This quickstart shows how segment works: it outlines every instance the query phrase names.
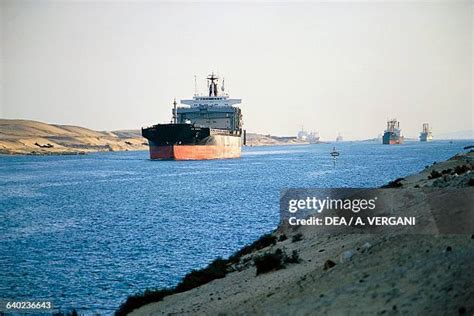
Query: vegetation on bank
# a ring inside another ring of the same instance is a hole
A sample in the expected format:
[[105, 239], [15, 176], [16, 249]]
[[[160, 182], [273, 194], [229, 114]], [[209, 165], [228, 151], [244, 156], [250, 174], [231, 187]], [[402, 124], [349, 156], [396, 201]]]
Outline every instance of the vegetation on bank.
[[230, 265], [239, 262], [241, 257], [251, 253], [276, 244], [277, 238], [270, 234], [265, 234], [253, 243], [245, 246], [231, 256], [227, 259], [218, 258], [206, 267], [199, 270], [193, 270], [186, 275], [175, 287], [160, 289], [150, 289], [138, 294], [128, 297], [126, 301], [121, 305], [115, 314], [118, 316], [126, 315], [136, 309], [147, 304], [160, 301], [167, 296], [187, 291], [208, 283], [216, 279], [224, 278], [229, 271], [230, 273]]
[[282, 269], [286, 267], [286, 264], [294, 263], [298, 263], [301, 261], [299, 257], [298, 253], [295, 249], [290, 256], [286, 255], [281, 249], [278, 249], [274, 252], [265, 253], [261, 256], [259, 256], [254, 259], [254, 263], [256, 267], [256, 274], [257, 276], [261, 274], [273, 271]]
[[[297, 233], [292, 236], [287, 236], [283, 234], [276, 236], [269, 234], [264, 235], [254, 242], [245, 246], [236, 252], [227, 259], [218, 258], [206, 267], [200, 270], [193, 270], [184, 277], [175, 287], [160, 289], [155, 289], [147, 290], [142, 293], [131, 296], [123, 303], [117, 311], [115, 315], [126, 315], [136, 309], [148, 304], [161, 301], [167, 296], [188, 291], [210, 282], [214, 280], [224, 278], [230, 272], [234, 271], [236, 264], [248, 262], [253, 259], [253, 263], [256, 269], [256, 276], [266, 273], [282, 269], [288, 264], [298, 263], [301, 262], [297, 251], [293, 251], [290, 256], [280, 249], [266, 252], [257, 256], [250, 257], [240, 260], [245, 256], [291, 238], [292, 243], [301, 241], [304, 237], [301, 233]], [[474, 169], [472, 163], [468, 163], [439, 171], [432, 170], [427, 176], [428, 180], [436, 179], [447, 176], [457, 176], [469, 173]], [[381, 187], [384, 188], [398, 188], [403, 187], [406, 180], [405, 178], [399, 178]], [[323, 270], [328, 270], [333, 268], [337, 265], [335, 261], [329, 259], [324, 262]], [[470, 186], [474, 185], [474, 178], [470, 177], [466, 184]], [[450, 247], [445, 251], [452, 251]], [[418, 183], [415, 187], [419, 187]]]
[[[227, 259], [218, 258], [204, 268], [199, 270], [193, 270], [184, 276], [184, 278], [174, 287], [159, 289], [149, 289], [141, 293], [128, 297], [126, 301], [120, 306], [115, 315], [119, 316], [126, 315], [136, 309], [147, 304], [161, 301], [167, 296], [180, 293], [185, 292], [203, 285], [217, 279], [224, 278], [229, 272], [233, 271], [231, 265], [239, 263], [242, 257], [273, 245], [277, 244], [277, 237], [270, 234], [265, 234], [251, 244], [245, 246], [236, 252]], [[279, 249], [274, 252], [269, 252], [255, 258], [254, 261], [257, 271], [257, 275], [284, 268], [286, 264], [299, 263], [300, 259], [297, 251], [293, 251], [289, 256]], [[287, 236], [280, 235], [279, 241], [285, 240]]]
[[404, 185], [400, 182], [406, 179], [402, 178], [397, 178], [396, 180], [392, 181], [391, 181], [387, 184], [380, 187], [383, 188], [399, 188], [403, 186]]

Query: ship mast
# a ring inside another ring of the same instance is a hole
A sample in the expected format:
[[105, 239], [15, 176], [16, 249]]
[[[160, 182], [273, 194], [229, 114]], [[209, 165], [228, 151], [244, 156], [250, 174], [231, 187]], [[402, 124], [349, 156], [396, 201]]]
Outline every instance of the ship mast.
[[213, 72], [212, 74], [207, 77], [207, 79], [210, 81], [208, 82], [209, 88], [209, 95], [210, 97], [219, 95], [218, 94], [218, 90], [217, 83], [218, 77], [215, 76]]
[[197, 79], [195, 74], [194, 79], [194, 96], [198, 96], [197, 85]]
[[173, 105], [173, 123], [176, 124], [177, 124], [177, 105], [176, 98], [174, 98]]

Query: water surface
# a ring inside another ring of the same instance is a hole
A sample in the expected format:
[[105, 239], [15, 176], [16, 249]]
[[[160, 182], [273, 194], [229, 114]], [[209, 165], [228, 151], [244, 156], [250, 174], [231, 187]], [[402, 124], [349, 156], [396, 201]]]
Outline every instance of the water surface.
[[0, 156], [0, 297], [30, 300], [48, 299], [62, 310], [75, 308], [87, 313], [111, 314], [129, 295], [148, 288], [174, 285], [190, 269], [203, 267], [218, 256], [226, 257], [242, 246], [276, 227], [279, 213], [278, 199], [281, 188], [330, 187], [376, 187], [396, 178], [420, 171], [427, 165], [450, 157], [472, 142], [458, 141], [452, 142], [435, 141], [431, 143], [409, 142], [400, 146], [385, 146], [371, 142], [337, 143], [337, 149], [342, 153], [335, 166], [329, 154], [333, 144], [245, 148], [241, 159], [205, 161], [149, 161], [147, 152], [100, 153], [81, 156]]

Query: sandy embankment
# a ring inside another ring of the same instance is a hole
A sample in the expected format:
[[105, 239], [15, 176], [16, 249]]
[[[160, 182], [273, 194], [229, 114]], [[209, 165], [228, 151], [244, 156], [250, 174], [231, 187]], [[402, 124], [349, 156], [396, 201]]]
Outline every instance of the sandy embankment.
[[53, 125], [35, 121], [23, 120], [12, 120], [0, 119], [0, 154], [73, 154], [103, 151], [147, 150], [147, 143], [146, 139], [142, 138], [138, 131], [128, 131], [100, 132], [76, 126], [57, 125]]
[[299, 141], [296, 137], [282, 137], [269, 135], [265, 135], [253, 133], [247, 133], [247, 138], [246, 142], [247, 146], [264, 146], [287, 145], [295, 145], [308, 144], [308, 142]]
[[[474, 311], [474, 235], [380, 235], [358, 234], [329, 235], [320, 234], [312, 227], [301, 227], [296, 230], [280, 227], [271, 234], [279, 240], [283, 234], [287, 239], [241, 257], [239, 263], [228, 265], [226, 276], [191, 290], [165, 297], [162, 301], [146, 305], [134, 310], [130, 315], [204, 314], [215, 315], [326, 315], [406, 314], [413, 315], [472, 315]], [[473, 190], [474, 174], [472, 170], [474, 163], [474, 153], [458, 155], [447, 161], [433, 165], [418, 174], [407, 177], [399, 182], [403, 187], [415, 190], [419, 187], [468, 187]], [[258, 275], [253, 259], [265, 253], [275, 252], [278, 248], [289, 255], [295, 250], [301, 259], [299, 263], [286, 264], [286, 268]], [[427, 205], [427, 201], [419, 200], [407, 205], [415, 215], [420, 206]], [[459, 176], [454, 170], [456, 166], [466, 166]], [[472, 209], [474, 201], [468, 199], [465, 206]], [[336, 264], [329, 268], [328, 260]], [[433, 174], [437, 175], [435, 179], [427, 178]], [[446, 199], [447, 206], [450, 201]]]
[[[148, 141], [142, 137], [140, 130], [127, 130], [107, 132], [101, 131], [97, 131], [77, 126], [55, 125], [29, 120], [14, 120], [0, 119], [0, 154], [35, 154], [39, 155], [56, 154], [79, 154], [92, 152], [107, 151], [148, 150]], [[287, 145], [292, 144], [306, 144], [303, 142], [299, 142], [293, 137], [281, 137], [248, 133], [247, 146]]]

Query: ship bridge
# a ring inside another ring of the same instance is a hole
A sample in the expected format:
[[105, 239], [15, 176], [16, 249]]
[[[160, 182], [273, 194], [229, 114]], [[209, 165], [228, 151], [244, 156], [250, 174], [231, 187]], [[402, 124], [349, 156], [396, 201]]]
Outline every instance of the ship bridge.
[[231, 107], [237, 104], [241, 104], [241, 99], [231, 99], [227, 96], [210, 97], [196, 96], [191, 99], [180, 100], [180, 104], [188, 105], [192, 107]]
[[178, 123], [184, 123], [188, 122], [199, 126], [236, 131], [238, 131], [242, 128], [241, 112], [240, 108], [233, 106], [241, 103], [241, 99], [231, 99], [225, 92], [224, 79], [219, 93], [218, 84], [219, 78], [213, 74], [207, 76], [209, 93], [208, 95], [198, 95], [196, 90], [193, 99], [180, 100], [180, 103], [189, 107], [181, 107], [177, 108], [177, 119]]
[[224, 79], [222, 82], [221, 89], [220, 93], [218, 87], [218, 82], [219, 78], [213, 73], [207, 77], [209, 93], [208, 96], [199, 96], [196, 90], [193, 99], [189, 99], [181, 100], [180, 103], [186, 105], [193, 107], [231, 107], [234, 105], [241, 103], [241, 99], [230, 99], [228, 94], [225, 92]]

